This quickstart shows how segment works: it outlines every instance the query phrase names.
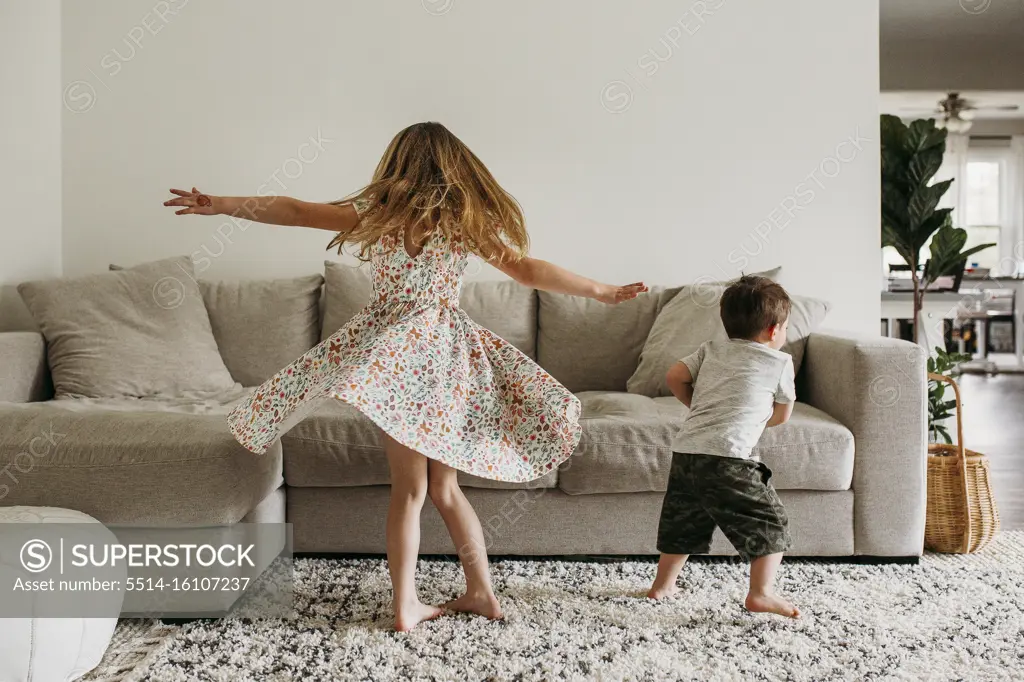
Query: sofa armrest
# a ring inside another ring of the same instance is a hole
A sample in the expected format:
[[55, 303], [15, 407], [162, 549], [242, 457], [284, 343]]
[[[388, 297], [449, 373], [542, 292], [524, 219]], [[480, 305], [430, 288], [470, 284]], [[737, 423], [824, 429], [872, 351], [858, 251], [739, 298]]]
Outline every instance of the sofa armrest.
[[805, 355], [804, 400], [827, 413], [853, 431], [855, 446], [853, 482], [854, 500], [854, 547], [857, 554], [877, 556], [919, 556], [923, 550], [926, 495], [927, 405], [926, 353], [922, 347], [905, 341], [883, 337], [857, 336], [826, 332], [810, 334]]
[[2, 332], [0, 336], [0, 402], [34, 402], [48, 399], [52, 394], [47, 368], [45, 344], [42, 334], [35, 332]]

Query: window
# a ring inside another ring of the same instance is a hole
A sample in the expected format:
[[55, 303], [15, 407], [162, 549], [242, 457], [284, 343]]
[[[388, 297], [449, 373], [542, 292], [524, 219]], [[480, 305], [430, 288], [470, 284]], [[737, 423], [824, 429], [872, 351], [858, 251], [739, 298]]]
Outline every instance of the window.
[[995, 242], [996, 247], [989, 248], [971, 256], [969, 265], [976, 263], [981, 267], [989, 268], [995, 272], [999, 270], [1001, 233], [1004, 222], [1005, 164], [998, 150], [969, 150], [966, 168], [965, 187], [963, 191], [964, 208], [961, 226], [968, 231], [968, 246]]

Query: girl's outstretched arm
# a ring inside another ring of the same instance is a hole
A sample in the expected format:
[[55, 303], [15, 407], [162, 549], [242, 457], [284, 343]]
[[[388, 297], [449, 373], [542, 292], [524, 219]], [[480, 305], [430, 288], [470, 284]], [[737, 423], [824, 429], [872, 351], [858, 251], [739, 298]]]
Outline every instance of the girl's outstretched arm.
[[609, 304], [614, 304], [633, 299], [641, 293], [648, 291], [648, 287], [641, 282], [620, 286], [604, 284], [579, 275], [546, 261], [527, 257], [513, 263], [495, 263], [496, 267], [519, 283], [536, 289], [591, 298]]
[[182, 207], [175, 215], [215, 215], [222, 214], [266, 224], [307, 227], [345, 233], [357, 225], [359, 218], [351, 204], [331, 204], [307, 202], [289, 197], [277, 196], [228, 197], [203, 194], [193, 187], [191, 191], [175, 189], [169, 191], [177, 197], [164, 202], [164, 206]]

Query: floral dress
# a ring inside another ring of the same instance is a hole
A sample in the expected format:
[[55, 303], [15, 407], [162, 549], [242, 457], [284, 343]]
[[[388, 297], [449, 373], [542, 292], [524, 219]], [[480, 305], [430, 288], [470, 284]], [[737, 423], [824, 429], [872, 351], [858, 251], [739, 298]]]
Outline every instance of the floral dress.
[[[520, 483], [542, 477], [570, 456], [580, 439], [580, 403], [576, 397], [514, 346], [473, 322], [458, 304], [468, 254], [459, 243], [436, 232], [415, 258], [408, 255], [401, 237], [386, 237], [371, 248], [374, 300], [339, 330], [264, 383], [230, 412], [228, 424], [237, 441], [254, 453], [263, 454], [272, 443], [322, 399], [336, 398], [354, 406], [396, 441], [430, 458], [479, 477]], [[362, 214], [367, 206], [357, 200], [355, 207]]]

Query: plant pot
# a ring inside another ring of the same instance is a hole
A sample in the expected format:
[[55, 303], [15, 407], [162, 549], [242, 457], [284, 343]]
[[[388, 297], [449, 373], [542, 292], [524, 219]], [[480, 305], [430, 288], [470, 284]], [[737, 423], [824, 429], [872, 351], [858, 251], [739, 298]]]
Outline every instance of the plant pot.
[[971, 553], [982, 549], [992, 540], [999, 528], [999, 516], [992, 490], [988, 459], [982, 454], [968, 450], [963, 446], [962, 407], [958, 385], [951, 378], [938, 374], [928, 374], [929, 379], [948, 382], [952, 385], [956, 402], [957, 444], [931, 444], [928, 448], [925, 547], [933, 551], [951, 553]]

